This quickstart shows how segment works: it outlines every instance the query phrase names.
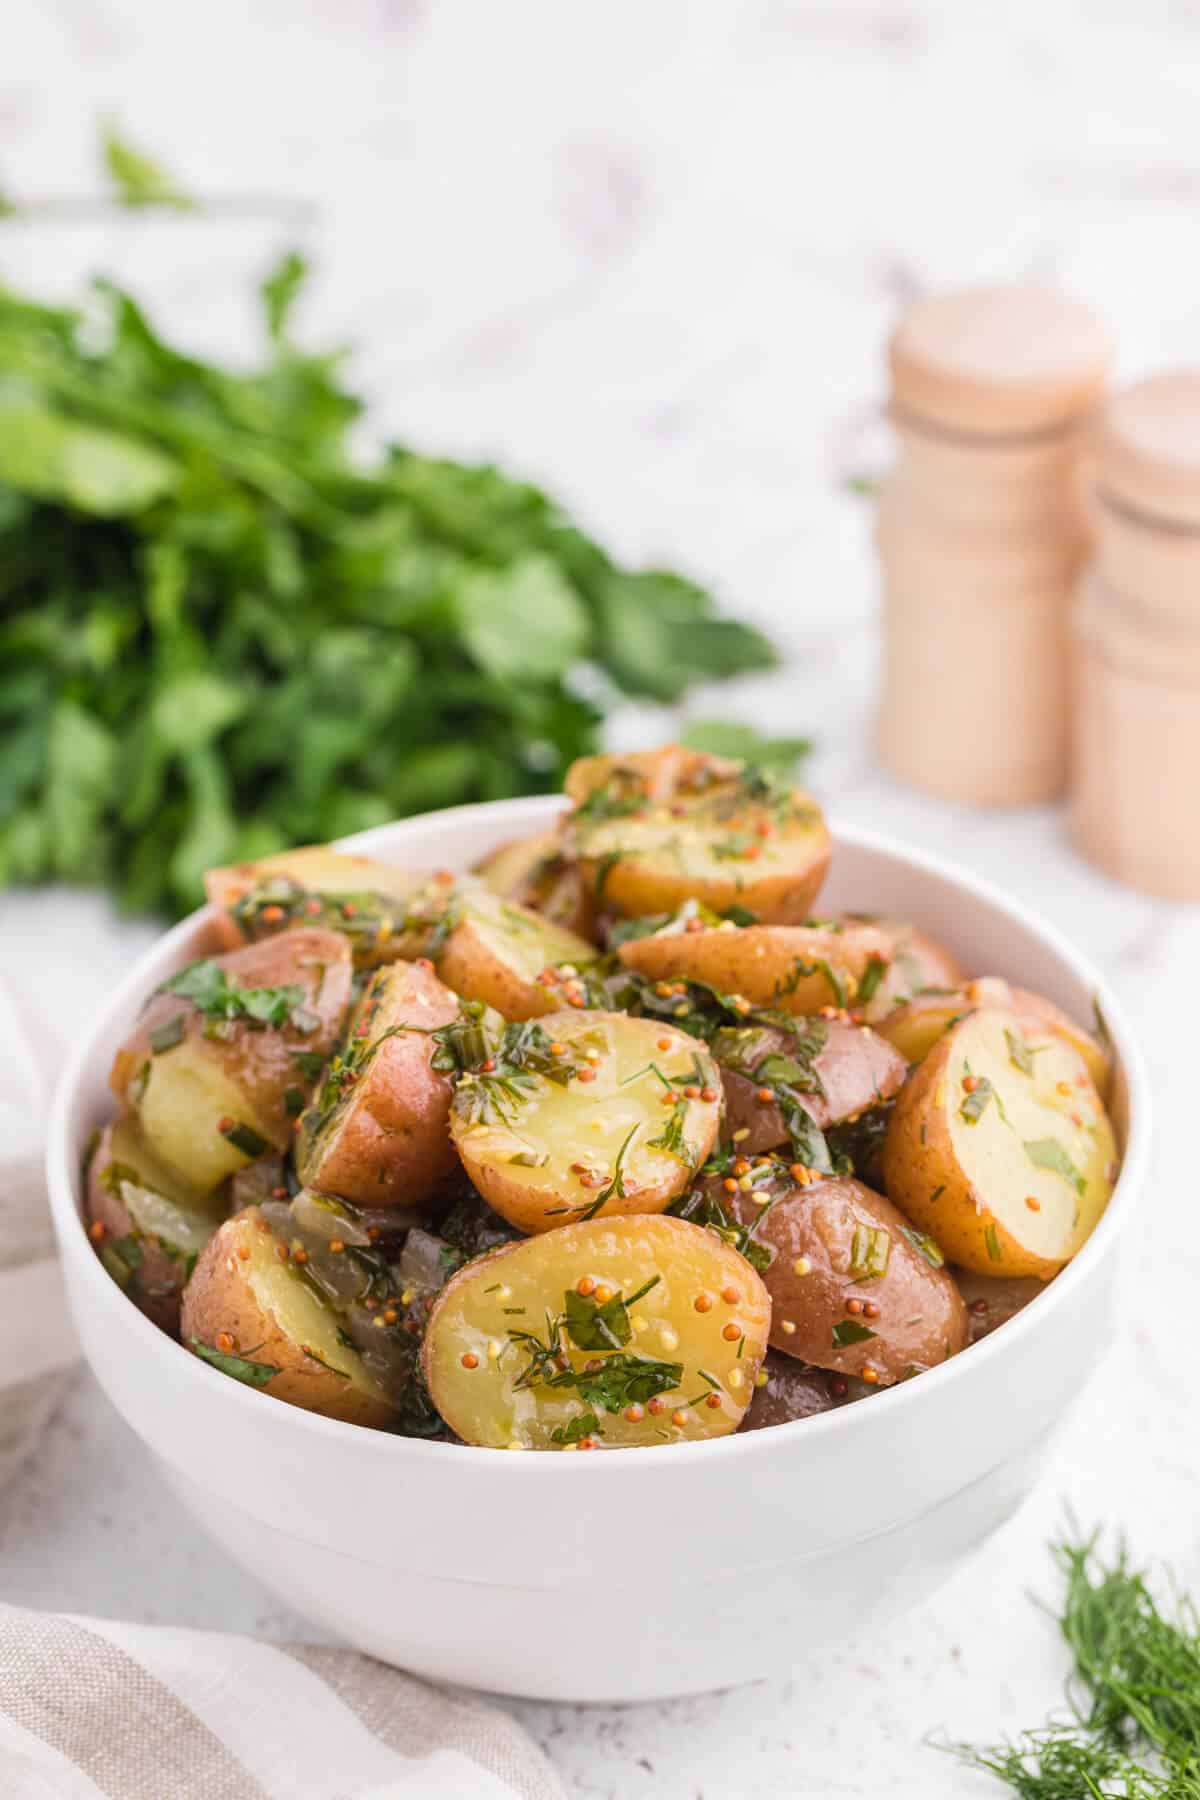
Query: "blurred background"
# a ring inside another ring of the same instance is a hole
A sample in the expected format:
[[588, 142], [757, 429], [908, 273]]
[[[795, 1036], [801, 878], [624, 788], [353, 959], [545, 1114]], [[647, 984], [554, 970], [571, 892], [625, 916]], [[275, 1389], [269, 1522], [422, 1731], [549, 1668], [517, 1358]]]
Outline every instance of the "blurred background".
[[[503, 467], [548, 489], [621, 561], [683, 570], [779, 645], [780, 668], [689, 693], [683, 711], [815, 740], [806, 778], [833, 816], [948, 853], [1035, 905], [1098, 959], [1143, 1026], [1160, 1095], [1164, 1173], [1184, 1179], [1190, 1070], [1169, 1025], [1197, 994], [1198, 913], [1139, 896], [1094, 873], [1066, 845], [1055, 808], [975, 813], [916, 796], [875, 771], [869, 735], [877, 668], [877, 585], [866, 484], [888, 461], [882, 349], [898, 311], [919, 293], [972, 281], [1026, 277], [1064, 288], [1092, 305], [1117, 339], [1119, 379], [1198, 358], [1200, 327], [1193, 242], [1200, 191], [1200, 5], [1187, 0], [1042, 0], [993, 9], [962, 0], [688, 0], [564, 7], [559, 0], [255, 0], [7, 0], [0, 109], [0, 282], [45, 300], [73, 301], [96, 272], [128, 285], [168, 336], [196, 354], [248, 368], [262, 350], [256, 285], [289, 247], [313, 263], [292, 327], [300, 344], [350, 346], [347, 380], [369, 403], [357, 437]], [[517, 1705], [583, 1793], [664, 1796], [693, 1792], [951, 1795], [956, 1777], [916, 1744], [930, 1727], [983, 1737], [1040, 1716], [1058, 1684], [1050, 1628], [1031, 1625], [1021, 1588], [1043, 1581], [1041, 1547], [1066, 1495], [1085, 1517], [1122, 1517], [1196, 1583], [1192, 1452], [1179, 1449], [1189, 1390], [1156, 1285], [1180, 1275], [1180, 1238], [1145, 1251], [1144, 1281], [1103, 1399], [1086, 1400], [1054, 1480], [1004, 1540], [1014, 1581], [960, 1583], [877, 1645], [834, 1662], [799, 1696], [790, 1684], [623, 1714]], [[283, 1629], [273, 1605], [195, 1540], [89, 1382], [80, 1381], [0, 1511], [0, 1595], [21, 1601], [236, 1628]], [[120, 916], [101, 894], [58, 887], [0, 894], [0, 974], [29, 1054], [31, 1109], [75, 1027], [158, 926]], [[200, 213], [98, 207], [97, 134], [106, 120], [211, 206]], [[628, 696], [613, 705], [608, 736], [623, 745], [667, 736], [672, 713]], [[798, 1733], [822, 1772], [812, 1788], [782, 1785]], [[856, 1722], [865, 1685], [875, 1729], [866, 1747]]]

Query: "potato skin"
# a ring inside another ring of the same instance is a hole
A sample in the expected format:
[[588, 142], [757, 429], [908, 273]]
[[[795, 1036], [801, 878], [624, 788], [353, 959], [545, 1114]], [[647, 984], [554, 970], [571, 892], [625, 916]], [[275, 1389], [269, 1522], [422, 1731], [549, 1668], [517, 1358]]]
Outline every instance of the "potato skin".
[[[291, 1143], [295, 1118], [288, 1108], [289, 1094], [307, 1095], [313, 1084], [297, 1060], [298, 1055], [327, 1057], [336, 1041], [350, 997], [352, 970], [349, 946], [339, 934], [320, 928], [297, 928], [212, 959], [239, 988], [297, 986], [303, 990], [305, 1009], [316, 1018], [311, 1029], [301, 1029], [291, 1020], [277, 1029], [240, 1018], [223, 1027], [220, 1037], [206, 1034], [207, 1019], [193, 1002], [170, 990], [152, 996], [114, 1061], [109, 1083], [121, 1104], [139, 1115], [150, 1147], [192, 1184], [206, 1190], [254, 1158], [220, 1133], [217, 1120], [227, 1113], [279, 1151]], [[175, 1106], [172, 1083], [184, 1083], [195, 1092], [194, 1076], [212, 1084], [191, 1105]], [[182, 1019], [180, 1043], [155, 1053], [151, 1034]]]
[[139, 1261], [119, 1283], [126, 1294], [160, 1329], [178, 1336], [181, 1294], [189, 1272], [189, 1256], [183, 1248], [165, 1245], [159, 1238], [138, 1228], [124, 1195], [124, 1173], [191, 1213], [197, 1230], [215, 1232], [221, 1221], [221, 1210], [211, 1201], [189, 1191], [149, 1153], [130, 1119], [112, 1121], [104, 1128], [88, 1163], [85, 1193], [85, 1213], [91, 1229], [89, 1234], [102, 1260], [111, 1245], [136, 1242]]
[[[181, 1338], [190, 1349], [193, 1338], [213, 1350], [226, 1348], [217, 1338], [225, 1333], [231, 1341], [230, 1353], [279, 1370], [260, 1390], [277, 1399], [332, 1418], [370, 1426], [388, 1425], [394, 1410], [364, 1371], [355, 1353], [342, 1349], [345, 1366], [359, 1373], [357, 1381], [329, 1364], [329, 1355], [339, 1353], [325, 1338], [316, 1357], [291, 1336], [280, 1314], [298, 1298], [285, 1285], [299, 1280], [276, 1255], [281, 1247], [258, 1208], [249, 1208], [224, 1223], [206, 1247], [183, 1294]], [[336, 1321], [331, 1311], [311, 1296], [314, 1317], [336, 1345]], [[299, 1304], [311, 1298], [306, 1290]]]
[[876, 927], [728, 926], [713, 929], [656, 934], [624, 943], [617, 952], [622, 963], [652, 980], [697, 979], [728, 993], [737, 993], [756, 1006], [773, 1007], [802, 1016], [829, 1007], [853, 1006], [858, 985], [874, 964], [888, 962], [890, 942]]
[[[671, 1026], [623, 1014], [584, 1010], [551, 1014], [539, 1021], [550, 1040], [562, 1042], [569, 1059], [603, 1042], [604, 1053], [563, 1086], [538, 1076], [532, 1092], [508, 1110], [508, 1118], [477, 1118], [476, 1085], [468, 1078], [459, 1084], [451, 1116], [451, 1134], [468, 1177], [496, 1212], [524, 1233], [552, 1232], [572, 1218], [657, 1213], [683, 1192], [715, 1142], [720, 1116], [720, 1085], [716, 1067], [701, 1043]], [[677, 1107], [680, 1111], [683, 1157], [651, 1142], [668, 1128]], [[627, 1133], [630, 1141], [621, 1163], [621, 1189], [601, 1199], [613, 1180]], [[532, 1166], [514, 1160], [531, 1154], [543, 1159]], [[607, 1128], [595, 1131], [593, 1119]]]
[[424, 1198], [453, 1171], [456, 1161], [448, 1127], [453, 1085], [449, 1076], [431, 1067], [435, 1046], [430, 1033], [458, 1017], [459, 1001], [426, 963], [398, 963], [375, 973], [354, 1016], [346, 1050], [330, 1070], [314, 1102], [301, 1119], [296, 1148], [297, 1171], [305, 1185], [338, 1195], [359, 1205], [378, 1207], [410, 1205]]
[[[1115, 1139], [1083, 1060], [1057, 1031], [1032, 1031], [1027, 1017], [985, 1006], [967, 1015], [943, 1034], [909, 1078], [893, 1106], [883, 1153], [886, 1189], [913, 1224], [934, 1236], [949, 1260], [982, 1275], [1050, 1278], [1079, 1250], [1105, 1207], [1118, 1166]], [[1082, 1176], [1084, 1187], [1076, 1196], [1063, 1178], [1030, 1161], [1021, 1142], [1054, 1142]], [[997, 1097], [974, 1125], [965, 1118], [963, 1080], [986, 1081]], [[1027, 1076], [1010, 1064], [1001, 1032], [1021, 1037], [1034, 1055], [1036, 1076]], [[1026, 1124], [1026, 1105], [1034, 1107], [1033, 1122]], [[1059, 1078], [1046, 1087], [1050, 1070]], [[979, 1182], [970, 1172], [978, 1164]]]
[[1108, 1052], [1096, 1037], [1044, 997], [995, 977], [977, 978], [946, 991], [917, 994], [878, 1023], [876, 1029], [912, 1063], [921, 1062], [944, 1031], [967, 1013], [983, 1007], [998, 1007], [1013, 1012], [1031, 1028], [1048, 1030], [1063, 1038], [1083, 1058], [1092, 1081], [1102, 1098], [1107, 1098], [1113, 1070]]
[[[893, 1048], [871, 1030], [840, 1020], [829, 1020], [825, 1045], [812, 1060], [812, 1069], [820, 1085], [817, 1091], [803, 1095], [803, 1104], [820, 1130], [854, 1119], [896, 1095], [907, 1076], [907, 1064]], [[752, 1155], [788, 1144], [789, 1134], [777, 1102], [759, 1100], [759, 1085], [751, 1075], [720, 1065], [725, 1099], [724, 1137], [732, 1141], [735, 1131], [748, 1133], [736, 1141], [743, 1155]], [[788, 1055], [789, 1041], [786, 1032], [765, 1027], [761, 1032], [763, 1057], [775, 1051]], [[721, 1063], [721, 1041], [719, 1035], [713, 1048]]]
[[594, 943], [596, 936], [596, 915], [591, 893], [577, 861], [568, 854], [558, 831], [552, 831], [508, 842], [493, 851], [477, 865], [475, 871], [495, 893]]
[[[299, 924], [323, 925], [348, 934], [358, 966], [374, 966], [402, 954], [419, 954], [405, 945], [401, 927], [407, 902], [416, 892], [422, 878], [401, 868], [320, 845], [302, 847], [254, 861], [224, 866], [205, 873], [206, 896], [216, 911], [216, 929], [222, 948], [232, 949]], [[343, 911], [342, 901], [352, 903]]]
[[461, 997], [482, 1002], [512, 1021], [525, 1021], [556, 1009], [557, 997], [538, 977], [560, 964], [577, 965], [594, 959], [595, 948], [584, 939], [523, 906], [502, 899], [483, 888], [464, 891], [458, 903], [462, 914], [436, 956], [440, 978]]
[[[770, 1345], [809, 1364], [886, 1386], [939, 1363], [965, 1347], [968, 1321], [960, 1294], [946, 1269], [933, 1266], [907, 1234], [908, 1221], [888, 1199], [846, 1176], [798, 1186], [783, 1182], [774, 1201], [765, 1210], [740, 1187], [724, 1202], [742, 1224], [754, 1226], [753, 1239], [773, 1254], [762, 1276], [774, 1304]], [[869, 1246], [862, 1233], [887, 1233], [886, 1269], [881, 1276], [866, 1276], [854, 1257], [857, 1231], [864, 1252]], [[840, 1345], [833, 1340], [836, 1328], [870, 1330], [870, 1337]], [[879, 1306], [878, 1318], [847, 1312], [847, 1300]]]
[[628, 917], [675, 911], [686, 899], [696, 898], [718, 913], [738, 904], [766, 920], [793, 923], [807, 918], [828, 866], [831, 843], [822, 813], [812, 797], [783, 783], [772, 783], [734, 761], [671, 745], [656, 751], [580, 759], [569, 771], [565, 787], [577, 807], [564, 826], [597, 902]]
[[[765, 1348], [771, 1299], [754, 1269], [715, 1234], [676, 1218], [655, 1216], [580, 1221], [498, 1249], [460, 1270], [440, 1292], [430, 1316], [421, 1356], [429, 1392], [448, 1426], [467, 1442], [499, 1448], [554, 1449], [554, 1430], [565, 1430], [591, 1406], [599, 1426], [586, 1448], [624, 1448], [724, 1436], [736, 1429], [746, 1410]], [[575, 1384], [550, 1388], [544, 1379], [527, 1382], [531, 1352], [513, 1332], [534, 1332], [547, 1348], [557, 1318], [559, 1359], [548, 1372], [586, 1375], [607, 1366], [608, 1348], [577, 1344], [564, 1308], [581, 1296], [626, 1296], [628, 1337], [610, 1347], [615, 1355], [681, 1365], [677, 1381], [627, 1410], [622, 1399], [609, 1408], [588, 1398]]]

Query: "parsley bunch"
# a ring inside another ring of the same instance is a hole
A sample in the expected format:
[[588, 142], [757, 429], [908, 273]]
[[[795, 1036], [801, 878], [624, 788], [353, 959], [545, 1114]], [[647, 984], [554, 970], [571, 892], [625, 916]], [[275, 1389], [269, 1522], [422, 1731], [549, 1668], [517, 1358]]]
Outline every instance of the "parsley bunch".
[[[621, 694], [673, 703], [697, 683], [771, 666], [772, 648], [753, 628], [716, 615], [708, 591], [669, 569], [624, 569], [546, 494], [494, 466], [458, 464], [396, 443], [367, 461], [351, 453], [347, 434], [364, 409], [341, 375], [341, 354], [301, 349], [290, 328], [306, 265], [290, 253], [261, 285], [267, 352], [257, 369], [239, 372], [183, 354], [156, 330], [132, 295], [101, 279], [79, 312], [0, 289], [0, 884], [54, 879], [110, 885], [127, 907], [183, 910], [197, 901], [205, 867], [331, 838], [417, 810], [557, 788], [570, 761], [596, 748], [603, 709]], [[187, 197], [145, 157], [109, 137], [104, 154], [124, 204], [189, 206]]]

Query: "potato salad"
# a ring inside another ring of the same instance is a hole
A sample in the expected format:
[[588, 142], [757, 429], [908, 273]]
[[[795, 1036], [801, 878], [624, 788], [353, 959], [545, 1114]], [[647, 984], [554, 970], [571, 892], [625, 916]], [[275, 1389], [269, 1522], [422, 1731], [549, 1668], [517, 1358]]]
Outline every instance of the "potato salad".
[[664, 1446], [803, 1421], [922, 1375], [1002, 1327], [1076, 1256], [1104, 1212], [1120, 1163], [1107, 1103], [1112, 1070], [1106, 1037], [1004, 977], [967, 969], [915, 919], [819, 911], [831, 842], [818, 802], [770, 770], [675, 747], [577, 762], [557, 829], [495, 849], [471, 872], [407, 869], [318, 846], [211, 872], [208, 950], [152, 993], [112, 1064], [113, 1116], [88, 1152], [85, 1222], [99, 1258], [130, 1301], [214, 1372], [284, 1402], [363, 1427], [499, 1450], [574, 1453]]

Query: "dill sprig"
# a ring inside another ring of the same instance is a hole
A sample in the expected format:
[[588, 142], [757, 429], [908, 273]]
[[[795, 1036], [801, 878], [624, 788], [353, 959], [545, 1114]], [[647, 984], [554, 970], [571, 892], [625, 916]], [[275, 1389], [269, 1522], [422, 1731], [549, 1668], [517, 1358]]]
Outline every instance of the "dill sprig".
[[1200, 1613], [1187, 1595], [1177, 1596], [1169, 1612], [1162, 1608], [1121, 1540], [1111, 1561], [1103, 1560], [1096, 1533], [1086, 1539], [1063, 1539], [1052, 1548], [1066, 1585], [1059, 1625], [1075, 1662], [1067, 1693], [1070, 1711], [1041, 1728], [994, 1746], [949, 1745], [968, 1765], [995, 1776], [1023, 1800], [1200, 1800]]

